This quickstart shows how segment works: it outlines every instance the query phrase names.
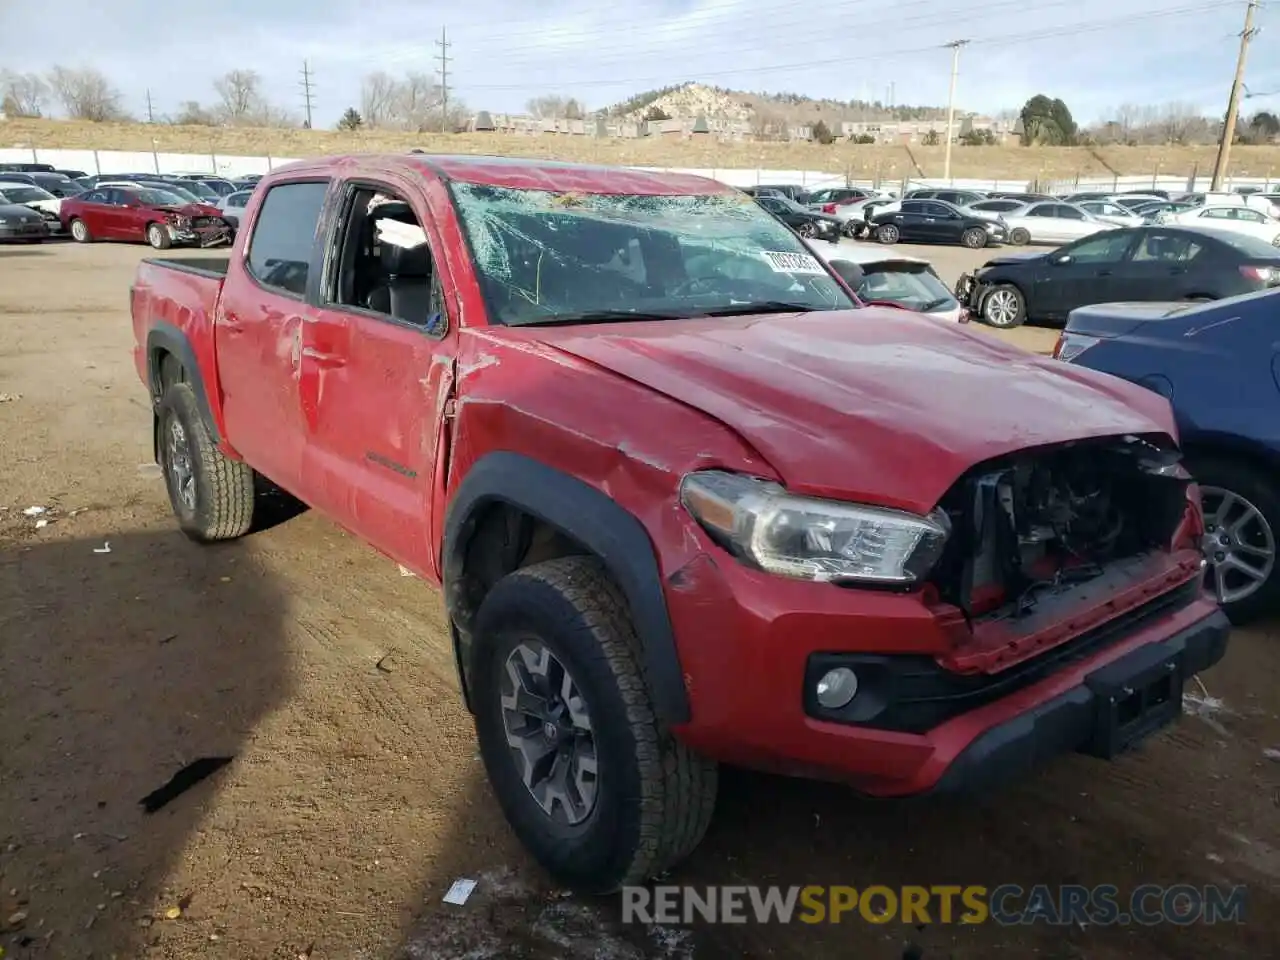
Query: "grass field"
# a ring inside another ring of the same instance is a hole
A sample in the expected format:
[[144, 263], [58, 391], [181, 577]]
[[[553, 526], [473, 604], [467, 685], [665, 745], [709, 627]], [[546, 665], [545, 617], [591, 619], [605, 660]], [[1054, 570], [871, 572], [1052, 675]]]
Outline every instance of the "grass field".
[[[351, 133], [315, 130], [192, 127], [137, 124], [106, 124], [45, 120], [9, 120], [0, 124], [0, 147], [145, 151], [222, 155], [299, 157], [348, 152], [402, 151], [415, 146], [432, 152], [483, 153], [635, 165], [723, 169], [810, 169], [863, 178], [941, 177], [944, 148], [800, 143], [721, 143], [713, 140], [607, 139], [561, 135], [522, 136], [487, 134], [414, 134], [384, 131]], [[1133, 147], [1079, 148], [967, 147], [953, 147], [952, 176], [956, 178], [1065, 180], [1123, 175], [1207, 175], [1213, 168], [1215, 150], [1211, 147]], [[1232, 150], [1231, 176], [1280, 179], [1280, 146], [1236, 147]]]

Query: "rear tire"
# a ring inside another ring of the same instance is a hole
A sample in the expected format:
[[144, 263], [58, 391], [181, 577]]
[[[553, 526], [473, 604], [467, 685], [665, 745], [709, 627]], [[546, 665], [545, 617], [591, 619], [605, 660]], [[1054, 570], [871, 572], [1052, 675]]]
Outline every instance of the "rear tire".
[[179, 381], [167, 383], [158, 408], [159, 428], [158, 458], [166, 483], [172, 508], [182, 531], [196, 542], [212, 542], [236, 538], [248, 532], [252, 524], [255, 502], [254, 471], [245, 463], [228, 458], [217, 449], [204, 422], [193, 388], [189, 383]]
[[[622, 593], [595, 558], [578, 556], [551, 560], [521, 569], [501, 579], [483, 600], [476, 621], [472, 681], [476, 729], [485, 766], [498, 802], [517, 837], [556, 881], [581, 893], [603, 894], [659, 876], [684, 858], [702, 841], [714, 809], [718, 777], [716, 765], [687, 749], [657, 720], [642, 663], [641, 648]], [[531, 683], [547, 687], [551, 695], [535, 701], [548, 717], [513, 709], [516, 692], [530, 690]], [[528, 759], [544, 749], [558, 758], [545, 767]], [[549, 790], [559, 771], [568, 771], [564, 792]], [[583, 773], [587, 757], [595, 772]]]
[[[1226, 458], [1191, 455], [1187, 457], [1186, 466], [1200, 487], [1206, 513], [1206, 547], [1216, 546], [1222, 549], [1207, 549], [1206, 587], [1214, 593], [1220, 578], [1227, 595], [1223, 608], [1234, 624], [1244, 624], [1280, 610], [1280, 557], [1276, 548], [1280, 534], [1280, 492], [1265, 474], [1246, 462]], [[1253, 575], [1244, 574], [1236, 563], [1252, 569]], [[1224, 537], [1228, 542], [1214, 544], [1214, 540]], [[1262, 551], [1269, 551], [1269, 559]]]
[[165, 250], [170, 248], [172, 244], [172, 239], [166, 229], [161, 224], [153, 222], [149, 224], [146, 229], [146, 240], [151, 247], [158, 250]]
[[1010, 284], [1000, 284], [987, 293], [982, 301], [981, 310], [982, 319], [990, 326], [1000, 329], [1012, 329], [1024, 323], [1026, 319], [1025, 300], [1020, 290]]
[[1024, 228], [1015, 228], [1009, 235], [1010, 244], [1018, 246], [1024, 246], [1030, 243], [1031, 237], [1029, 231]]
[[81, 243], [91, 243], [94, 239], [86, 223], [82, 220], [78, 218], [73, 218], [70, 223], [70, 231], [72, 239], [76, 242]]
[[965, 230], [961, 236], [961, 244], [968, 249], [981, 249], [985, 247], [988, 241], [988, 232], [984, 229], [975, 227]]

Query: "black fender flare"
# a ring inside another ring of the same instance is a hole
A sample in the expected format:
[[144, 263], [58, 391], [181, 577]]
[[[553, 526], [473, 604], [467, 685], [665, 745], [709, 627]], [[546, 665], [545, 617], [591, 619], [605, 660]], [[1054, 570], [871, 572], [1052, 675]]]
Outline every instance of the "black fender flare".
[[442, 581], [453, 632], [454, 653], [464, 698], [469, 702], [471, 642], [469, 616], [463, 597], [463, 578], [468, 544], [486, 507], [499, 502], [515, 507], [557, 529], [596, 555], [610, 572], [626, 596], [642, 648], [657, 715], [669, 725], [689, 722], [691, 711], [657, 559], [647, 531], [637, 518], [595, 487], [526, 456], [500, 450], [481, 457], [468, 472], [453, 497], [445, 521], [442, 554]]
[[212, 440], [216, 445], [222, 440], [212, 413], [200, 368], [189, 340], [181, 330], [168, 323], [156, 321], [147, 334], [146, 349], [148, 384], [154, 412], [161, 398], [161, 355], [165, 352], [176, 357], [183, 367], [186, 381], [192, 386], [200, 414]]

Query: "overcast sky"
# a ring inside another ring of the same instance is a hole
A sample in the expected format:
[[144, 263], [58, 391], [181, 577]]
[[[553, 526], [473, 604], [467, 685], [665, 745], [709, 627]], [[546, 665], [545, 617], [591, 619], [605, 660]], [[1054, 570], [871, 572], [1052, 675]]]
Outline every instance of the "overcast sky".
[[[360, 79], [371, 71], [435, 70], [441, 27], [448, 29], [451, 87], [473, 110], [520, 111], [528, 97], [546, 92], [578, 97], [595, 109], [649, 88], [692, 80], [745, 90], [790, 91], [839, 99], [887, 99], [891, 83], [897, 103], [946, 104], [951, 56], [941, 45], [956, 38], [974, 41], [962, 52], [957, 101], [960, 108], [988, 112], [1020, 105], [1038, 91], [1064, 98], [1082, 124], [1100, 118], [1120, 103], [1188, 102], [1217, 115], [1224, 109], [1244, 15], [1245, 0], [767, 0], [531, 0], [169, 0], [60, 0], [54, 6], [23, 0], [0, 0], [0, 65], [39, 72], [59, 63], [99, 67], [124, 91], [127, 110], [142, 115], [149, 87], [157, 113], [173, 112], [183, 100], [213, 101], [212, 79], [232, 68], [252, 68], [263, 76], [268, 94], [278, 105], [301, 110], [301, 64], [308, 59], [315, 76], [316, 126], [330, 126], [346, 107], [359, 104]], [[1280, 22], [1264, 8], [1256, 19], [1262, 30], [1252, 45], [1246, 81], [1253, 95], [1244, 109], [1280, 109]]]

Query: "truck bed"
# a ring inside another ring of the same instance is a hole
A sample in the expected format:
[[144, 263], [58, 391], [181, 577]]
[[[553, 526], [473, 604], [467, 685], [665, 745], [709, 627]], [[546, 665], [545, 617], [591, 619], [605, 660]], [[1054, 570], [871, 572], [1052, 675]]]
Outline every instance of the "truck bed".
[[167, 267], [200, 276], [205, 276], [221, 280], [226, 277], [229, 267], [230, 257], [156, 257], [154, 258], [145, 258], [143, 262], [163, 267]]

